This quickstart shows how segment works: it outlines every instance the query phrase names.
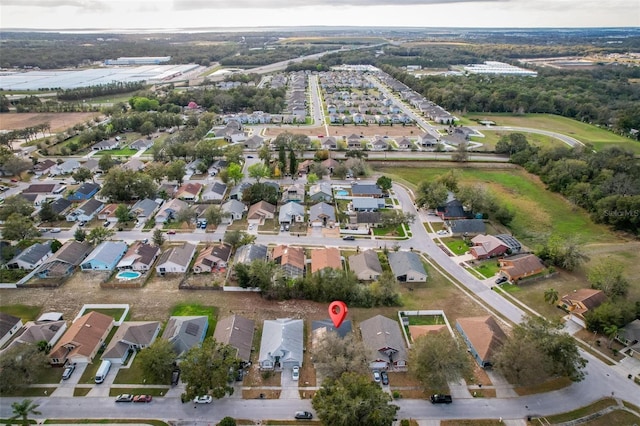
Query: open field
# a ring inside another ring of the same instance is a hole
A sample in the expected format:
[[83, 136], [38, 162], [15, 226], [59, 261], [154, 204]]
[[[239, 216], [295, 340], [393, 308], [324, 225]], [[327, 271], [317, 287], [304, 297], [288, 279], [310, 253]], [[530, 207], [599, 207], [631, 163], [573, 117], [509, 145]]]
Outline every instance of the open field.
[[61, 132], [71, 127], [76, 124], [85, 122], [101, 115], [100, 113], [92, 112], [87, 113], [6, 113], [0, 114], [0, 130], [12, 130], [26, 128], [37, 124], [50, 123], [52, 133]]
[[[507, 135], [518, 132], [485, 130], [483, 128], [480, 132], [486, 136], [484, 138], [478, 137], [472, 137], [472, 141], [483, 143], [482, 147], [475, 150], [480, 152], [487, 151], [495, 151], [495, 146], [499, 140], [503, 135]], [[566, 145], [561, 141], [552, 137], [544, 135], [532, 133], [526, 133], [525, 135], [529, 143], [532, 145], [544, 147], [549, 146], [561, 146]]]
[[587, 144], [592, 144], [595, 149], [599, 150], [609, 146], [619, 146], [633, 151], [637, 154], [640, 154], [640, 143], [629, 138], [621, 136], [607, 130], [601, 128], [564, 117], [547, 114], [526, 114], [522, 115], [502, 114], [471, 113], [464, 116], [462, 123], [468, 125], [477, 125], [477, 122], [472, 120], [490, 120], [495, 122], [497, 126], [511, 126], [526, 127], [557, 132], [571, 136]]
[[293, 134], [303, 134], [309, 136], [312, 142], [322, 140], [318, 136], [323, 134], [323, 137], [332, 136], [339, 140], [344, 136], [347, 137], [353, 134], [361, 135], [365, 137], [371, 137], [376, 135], [385, 136], [394, 139], [402, 137], [416, 138], [424, 133], [421, 129], [416, 126], [380, 126], [374, 125], [366, 126], [346, 125], [344, 126], [328, 126], [329, 134], [327, 135], [324, 126], [312, 126], [282, 127], [274, 126], [266, 128], [262, 135], [264, 138], [274, 138], [281, 133], [286, 131]]

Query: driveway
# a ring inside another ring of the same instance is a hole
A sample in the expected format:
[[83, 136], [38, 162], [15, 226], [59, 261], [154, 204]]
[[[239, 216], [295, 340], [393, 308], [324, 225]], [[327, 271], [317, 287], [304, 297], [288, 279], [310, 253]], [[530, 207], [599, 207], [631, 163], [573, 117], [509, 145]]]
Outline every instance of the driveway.
[[287, 368], [282, 370], [281, 377], [281, 383], [282, 391], [281, 389], [280, 399], [301, 399], [298, 388], [298, 381], [292, 381], [292, 368]]

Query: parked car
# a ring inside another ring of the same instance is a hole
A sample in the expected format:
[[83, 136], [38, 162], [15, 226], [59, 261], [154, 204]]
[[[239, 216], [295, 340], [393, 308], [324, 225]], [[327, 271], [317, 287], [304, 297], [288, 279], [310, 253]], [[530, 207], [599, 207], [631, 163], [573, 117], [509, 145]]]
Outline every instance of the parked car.
[[496, 284], [500, 284], [504, 283], [508, 281], [508, 278], [505, 276], [499, 276], [495, 281]]
[[350, 235], [343, 237], [343, 240], [348, 241], [353, 241], [355, 240], [355, 236], [351, 235]]
[[381, 376], [380, 371], [376, 370], [373, 370], [372, 375], [373, 373], [373, 378], [376, 383], [379, 383], [381, 380]]
[[62, 379], [65, 380], [69, 379], [74, 371], [76, 366], [75, 363], [73, 364], [69, 364], [65, 369], [62, 376]]
[[180, 376], [180, 371], [179, 369], [175, 369], [172, 371], [171, 380], [171, 385], [174, 386], [178, 385]]
[[383, 385], [389, 385], [389, 380], [388, 375], [386, 371], [381, 371], [381, 381]]
[[137, 402], [148, 403], [152, 401], [152, 396], [150, 395], [146, 395], [142, 394], [144, 395], [137, 395], [133, 397], [133, 402]]
[[299, 411], [295, 413], [294, 417], [295, 419], [310, 420], [313, 418], [313, 414], [311, 412], [305, 411]]
[[433, 405], [434, 404], [448, 404], [452, 403], [452, 399], [451, 395], [439, 394], [433, 394], [435, 395], [431, 395], [430, 399]]
[[166, 234], [172, 235], [176, 234], [176, 231], [174, 230], [170, 230], [166, 232], [168, 233]]
[[134, 398], [134, 396], [130, 394], [121, 394], [117, 396], [115, 401], [118, 402], [132, 402]]
[[299, 366], [294, 366], [292, 370], [292, 380], [297, 381], [299, 380]]
[[208, 395], [204, 395], [202, 396], [198, 396], [195, 398], [194, 398], [193, 402], [199, 404], [207, 404], [212, 402], [212, 396]]
[[61, 231], [61, 229], [59, 228], [54, 228], [49, 231], [52, 233], [60, 233]]

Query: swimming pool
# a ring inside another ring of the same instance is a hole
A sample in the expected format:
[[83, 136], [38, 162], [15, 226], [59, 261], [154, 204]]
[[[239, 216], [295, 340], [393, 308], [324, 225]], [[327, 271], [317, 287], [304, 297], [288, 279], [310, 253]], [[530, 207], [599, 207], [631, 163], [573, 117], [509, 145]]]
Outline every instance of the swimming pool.
[[349, 194], [349, 192], [345, 190], [339, 190], [337, 191], [336, 192], [336, 196], [348, 196]]
[[117, 279], [122, 280], [132, 280], [140, 277], [142, 273], [135, 271], [121, 271], [123, 272], [119, 272], [116, 276]]

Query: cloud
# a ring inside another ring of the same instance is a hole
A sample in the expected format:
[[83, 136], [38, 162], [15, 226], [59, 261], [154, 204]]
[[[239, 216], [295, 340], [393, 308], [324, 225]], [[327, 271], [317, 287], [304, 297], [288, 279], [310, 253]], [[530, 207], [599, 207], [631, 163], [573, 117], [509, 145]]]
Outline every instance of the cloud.
[[109, 2], [104, 0], [2, 0], [2, 7], [37, 8], [46, 8], [48, 9], [60, 7], [68, 7], [87, 12], [91, 12], [109, 10], [110, 6]]
[[227, 0], [173, 0], [175, 10], [225, 9], [248, 9], [252, 8], [259, 9], [275, 9], [319, 6], [317, 7], [334, 6], [350, 7], [367, 6], [420, 6], [432, 4], [473, 3], [502, 2], [511, 0], [235, 0], [231, 2]]

